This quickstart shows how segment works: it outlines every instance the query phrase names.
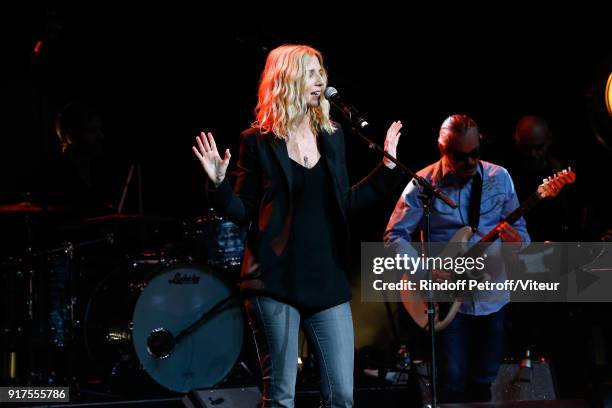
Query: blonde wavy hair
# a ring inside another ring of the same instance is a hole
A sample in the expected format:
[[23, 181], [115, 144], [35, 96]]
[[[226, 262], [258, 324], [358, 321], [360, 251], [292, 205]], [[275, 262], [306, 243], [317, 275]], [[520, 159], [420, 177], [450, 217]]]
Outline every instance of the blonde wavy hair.
[[[312, 58], [317, 58], [322, 68], [323, 60], [321, 53], [314, 48], [304, 45], [283, 45], [272, 50], [269, 54], [259, 83], [258, 102], [255, 111], [255, 121], [251, 124], [264, 133], [272, 132], [278, 137], [286, 140], [287, 136], [297, 127], [304, 114], [309, 115], [311, 125], [316, 134], [321, 131], [333, 132], [335, 128], [329, 117], [330, 104], [323, 96], [318, 107], [308, 107], [306, 91], [308, 77], [307, 67]], [[327, 72], [323, 69], [324, 90], [327, 84]]]

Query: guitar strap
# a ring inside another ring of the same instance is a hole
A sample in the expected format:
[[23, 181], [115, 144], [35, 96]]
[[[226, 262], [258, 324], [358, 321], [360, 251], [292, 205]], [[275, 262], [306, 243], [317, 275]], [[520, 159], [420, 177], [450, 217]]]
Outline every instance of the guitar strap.
[[482, 193], [483, 180], [480, 173], [484, 174], [482, 163], [479, 160], [479, 165], [481, 173], [477, 172], [474, 175], [472, 181], [472, 186], [468, 210], [468, 219], [472, 232], [476, 232], [479, 224], [480, 218], [480, 208]]

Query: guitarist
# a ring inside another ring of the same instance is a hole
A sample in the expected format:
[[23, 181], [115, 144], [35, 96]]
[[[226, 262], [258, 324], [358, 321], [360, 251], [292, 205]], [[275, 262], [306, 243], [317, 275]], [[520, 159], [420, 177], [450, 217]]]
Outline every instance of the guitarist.
[[[448, 242], [457, 230], [469, 224], [474, 232], [469, 242], [476, 242], [520, 205], [508, 170], [500, 166], [480, 160], [480, 133], [476, 123], [466, 115], [452, 115], [443, 122], [439, 132], [438, 145], [441, 156], [440, 160], [417, 172], [457, 202], [458, 208], [452, 209], [439, 200], [432, 201], [430, 241], [435, 242]], [[491, 399], [490, 386], [496, 377], [504, 351], [504, 306], [509, 302], [509, 295], [500, 297], [499, 293], [487, 299], [487, 292], [482, 292], [462, 304], [458, 314], [446, 329], [437, 334], [440, 377], [439, 397], [441, 402], [487, 401]], [[420, 191], [417, 184], [410, 181], [400, 197], [385, 232], [385, 244], [399, 244], [409, 242], [413, 233], [421, 226], [424, 214], [423, 205], [418, 195]], [[499, 228], [499, 236], [502, 241], [515, 243], [520, 248], [522, 242], [530, 242], [525, 221], [521, 218], [512, 226], [504, 222]], [[438, 281], [450, 278], [449, 272], [433, 271], [433, 278]]]

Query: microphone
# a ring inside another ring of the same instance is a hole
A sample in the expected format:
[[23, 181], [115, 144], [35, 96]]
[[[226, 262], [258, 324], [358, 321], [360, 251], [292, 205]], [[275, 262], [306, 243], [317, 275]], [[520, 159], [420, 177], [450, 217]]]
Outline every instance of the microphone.
[[366, 128], [369, 124], [358, 112], [355, 108], [345, 102], [340, 96], [337, 90], [333, 87], [327, 87], [324, 93], [325, 98], [329, 100], [332, 104], [342, 111], [347, 120], [351, 122], [357, 126], [362, 129]]

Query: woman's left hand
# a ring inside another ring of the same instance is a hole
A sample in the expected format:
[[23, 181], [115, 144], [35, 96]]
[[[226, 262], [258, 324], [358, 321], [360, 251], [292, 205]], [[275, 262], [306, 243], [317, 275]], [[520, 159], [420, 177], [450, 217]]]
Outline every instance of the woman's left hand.
[[[384, 151], [396, 159], [396, 154], [397, 146], [401, 132], [402, 125], [401, 121], [394, 121], [390, 126], [387, 131], [384, 146]], [[390, 169], [392, 169], [397, 165], [385, 157], [382, 162]]]

